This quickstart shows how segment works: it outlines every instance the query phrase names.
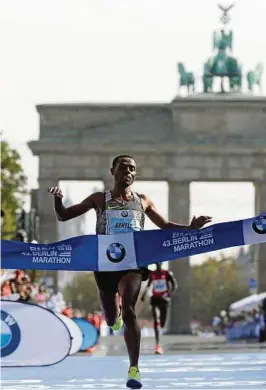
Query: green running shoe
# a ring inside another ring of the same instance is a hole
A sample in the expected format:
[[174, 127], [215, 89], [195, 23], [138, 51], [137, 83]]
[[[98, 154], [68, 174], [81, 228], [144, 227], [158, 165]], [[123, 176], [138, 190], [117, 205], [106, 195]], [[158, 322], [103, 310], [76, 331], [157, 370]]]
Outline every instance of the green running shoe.
[[141, 389], [142, 387], [142, 385], [140, 375], [138, 368], [133, 366], [134, 367], [130, 367], [128, 373], [128, 379], [126, 385], [128, 388], [133, 389]]
[[118, 331], [122, 328], [123, 324], [122, 315], [121, 307], [120, 306], [120, 311], [117, 319], [114, 325], [111, 326], [111, 329], [114, 331]]

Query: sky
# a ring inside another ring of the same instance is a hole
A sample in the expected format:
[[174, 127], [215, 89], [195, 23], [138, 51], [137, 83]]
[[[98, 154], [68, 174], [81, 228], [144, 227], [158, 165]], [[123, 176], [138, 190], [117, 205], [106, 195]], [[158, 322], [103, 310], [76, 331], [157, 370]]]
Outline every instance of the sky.
[[[112, 102], [171, 102], [177, 94], [178, 78], [176, 68], [177, 62], [183, 62], [187, 69], [195, 73], [197, 82], [196, 89], [200, 91], [200, 80], [204, 61], [212, 54], [212, 32], [220, 26], [221, 12], [214, 0], [26, 0], [0, 0], [0, 44], [1, 48], [0, 77], [0, 128], [4, 138], [21, 153], [23, 167], [28, 177], [28, 188], [38, 188], [38, 158], [33, 156], [27, 145], [28, 141], [39, 138], [39, 120], [35, 105], [45, 103]], [[230, 26], [234, 32], [233, 54], [240, 60], [245, 74], [259, 62], [266, 64], [266, 0], [238, 0], [230, 13], [232, 20]], [[213, 211], [214, 221], [238, 219], [253, 215], [254, 190], [250, 183], [243, 186], [230, 184], [230, 190], [224, 186], [218, 188], [215, 184], [196, 183], [191, 186], [191, 213]], [[163, 182], [160, 190], [150, 183], [142, 184], [142, 192], [150, 193], [157, 199], [158, 207], [167, 214], [167, 190]], [[74, 201], [77, 185], [72, 183], [70, 192]], [[263, 93], [266, 93], [266, 76], [263, 80]], [[226, 5], [232, 3], [226, 0], [220, 3]], [[85, 185], [85, 193], [89, 188]]]

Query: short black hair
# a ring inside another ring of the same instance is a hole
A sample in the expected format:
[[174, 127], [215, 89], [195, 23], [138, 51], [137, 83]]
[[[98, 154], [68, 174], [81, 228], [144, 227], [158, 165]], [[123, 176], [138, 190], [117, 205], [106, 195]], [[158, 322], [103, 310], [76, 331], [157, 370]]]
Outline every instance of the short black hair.
[[112, 168], [116, 168], [115, 167], [120, 159], [125, 158], [129, 158], [133, 160], [134, 160], [135, 164], [136, 163], [135, 159], [132, 156], [128, 155], [120, 155], [116, 156], [113, 160], [112, 164]]

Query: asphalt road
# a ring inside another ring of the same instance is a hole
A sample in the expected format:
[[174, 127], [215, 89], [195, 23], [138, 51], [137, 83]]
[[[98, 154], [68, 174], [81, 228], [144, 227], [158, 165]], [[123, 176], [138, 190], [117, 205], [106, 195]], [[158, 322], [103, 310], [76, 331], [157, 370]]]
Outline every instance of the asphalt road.
[[[142, 355], [139, 365], [144, 389], [156, 389], [164, 390], [171, 389], [182, 390], [186, 389], [227, 390], [232, 389], [245, 390], [266, 389], [266, 352], [255, 353], [246, 351], [231, 353], [221, 353], [217, 351], [213, 353], [195, 353], [160, 355]], [[55, 389], [59, 390], [90, 389], [124, 389], [126, 380], [128, 365], [128, 359], [124, 356], [73, 356], [54, 366], [33, 368], [2, 368], [2, 390], [35, 389]]]

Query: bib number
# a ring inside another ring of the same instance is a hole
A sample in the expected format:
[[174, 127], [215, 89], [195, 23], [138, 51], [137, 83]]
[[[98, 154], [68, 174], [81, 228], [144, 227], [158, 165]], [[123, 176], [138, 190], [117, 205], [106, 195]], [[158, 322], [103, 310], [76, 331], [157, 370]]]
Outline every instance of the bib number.
[[140, 228], [140, 224], [134, 212], [134, 210], [106, 210], [107, 220], [107, 234], [116, 234], [127, 233], [141, 230]]
[[160, 293], [167, 292], [167, 285], [166, 280], [157, 280], [153, 281], [153, 291], [157, 293]]

